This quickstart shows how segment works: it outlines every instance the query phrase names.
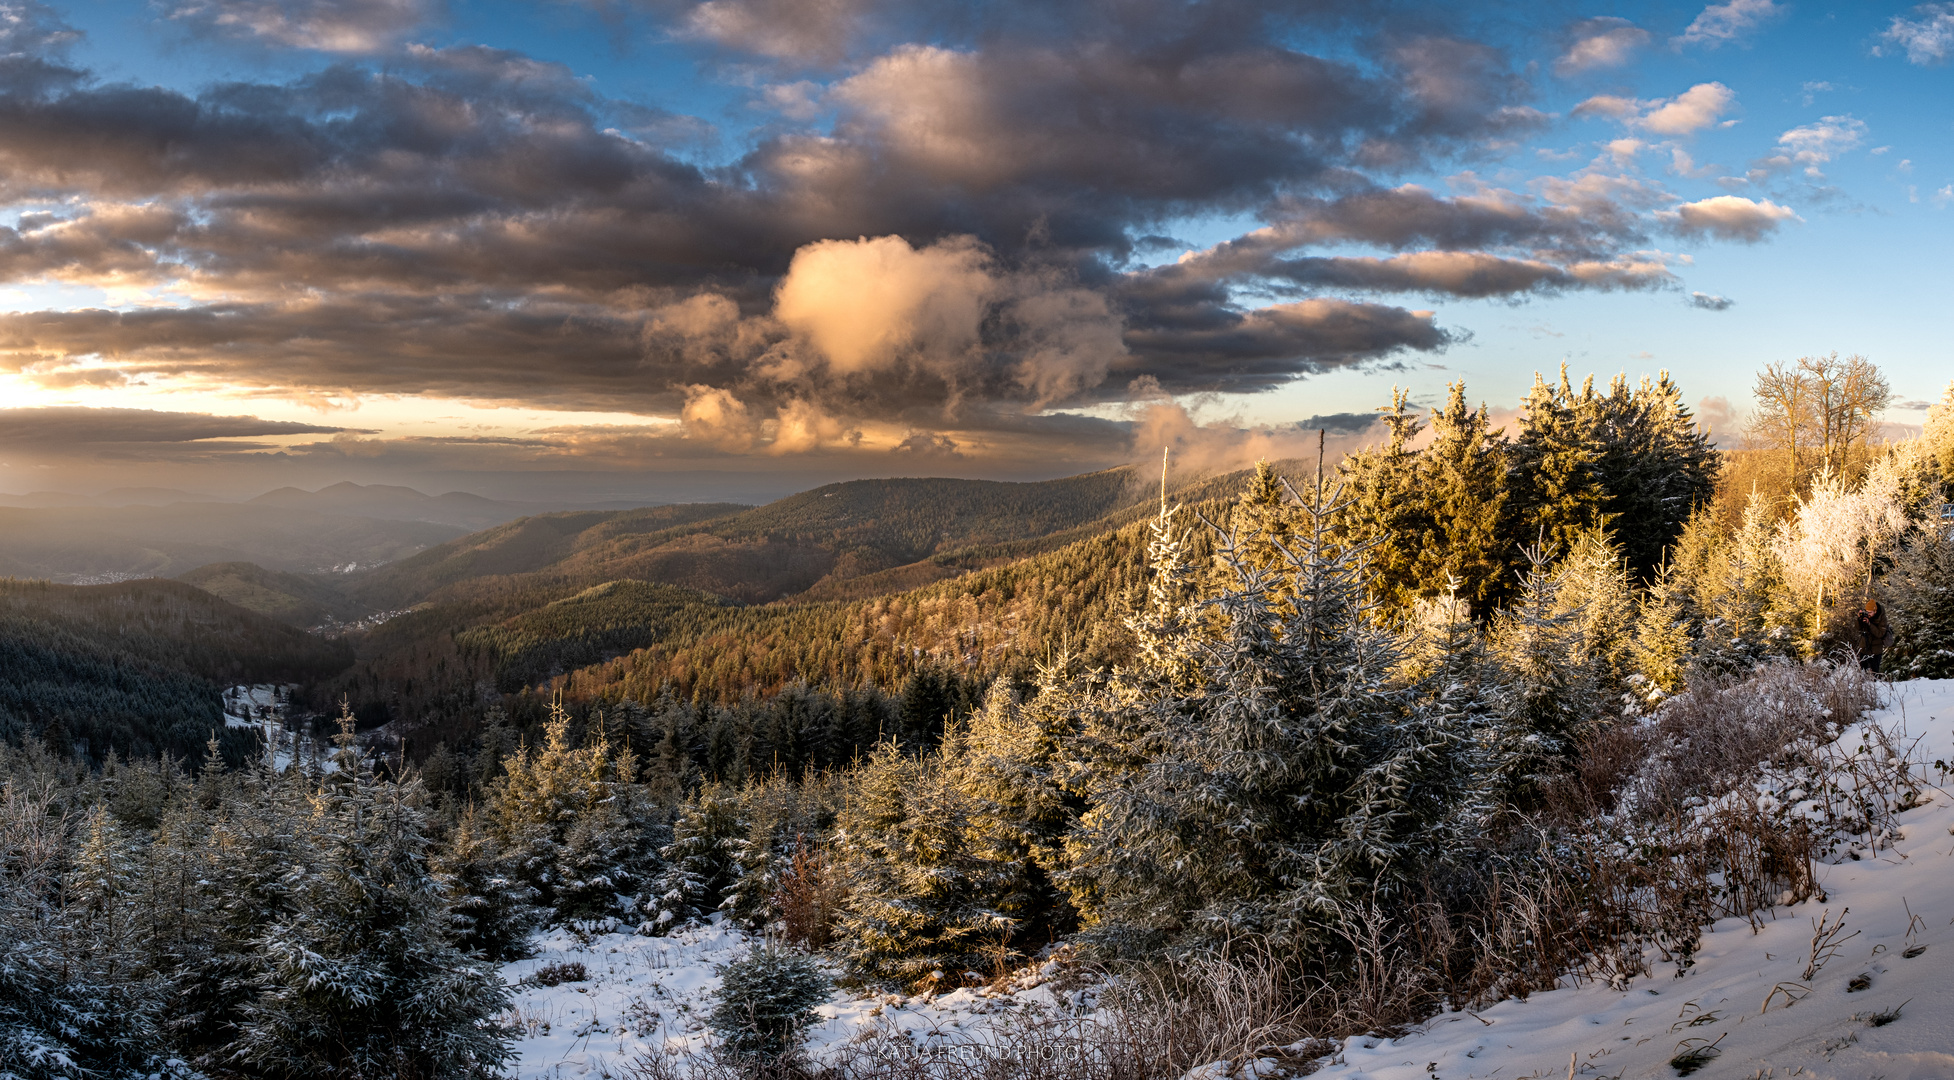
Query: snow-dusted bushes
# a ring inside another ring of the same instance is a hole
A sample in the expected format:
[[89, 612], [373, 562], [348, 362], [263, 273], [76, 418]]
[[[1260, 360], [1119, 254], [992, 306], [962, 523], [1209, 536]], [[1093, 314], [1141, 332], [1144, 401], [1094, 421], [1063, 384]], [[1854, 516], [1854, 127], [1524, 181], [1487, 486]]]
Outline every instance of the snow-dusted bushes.
[[748, 955], [720, 968], [719, 1002], [710, 1016], [713, 1029], [720, 1037], [722, 1046], [735, 1055], [772, 1062], [791, 1055], [805, 1029], [818, 1019], [812, 1008], [826, 1000], [830, 980], [815, 959], [803, 952], [771, 943], [757, 944]]

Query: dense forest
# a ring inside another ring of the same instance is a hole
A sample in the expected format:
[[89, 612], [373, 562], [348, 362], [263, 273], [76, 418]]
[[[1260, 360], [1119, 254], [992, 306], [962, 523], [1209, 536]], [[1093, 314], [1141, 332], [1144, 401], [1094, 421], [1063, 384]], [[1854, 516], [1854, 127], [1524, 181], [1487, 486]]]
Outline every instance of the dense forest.
[[29, 736], [98, 764], [112, 752], [126, 758], [202, 759], [207, 741], [217, 738], [225, 760], [241, 764], [258, 747], [251, 732], [224, 729], [221, 700], [222, 688], [240, 683], [313, 682], [342, 671], [354, 658], [349, 642], [323, 640], [184, 584], [163, 580], [143, 580], [101, 586], [70, 586], [0, 579], [0, 733], [0, 738], [16, 746]]
[[[1878, 697], [1875, 674], [1954, 677], [1954, 385], [1917, 439], [1879, 443], [1864, 410], [1883, 407], [1871, 365], [1832, 356], [1764, 373], [1746, 457], [1715, 451], [1670, 382], [1538, 382], [1508, 431], [1458, 386], [1426, 417], [1393, 400], [1381, 444], [1331, 464], [1273, 463], [1159, 496], [1110, 473], [1049, 492], [1100, 492], [1105, 501], [1015, 527], [978, 525], [1000, 493], [878, 531], [845, 529], [804, 500], [785, 515], [957, 574], [895, 595], [750, 604], [666, 581], [585, 582], [550, 563], [439, 583], [423, 606], [331, 644], [167, 582], [81, 591], [14, 583], [6, 594], [18, 656], [46, 643], [74, 664], [26, 686], [89, 719], [16, 726], [0, 755], [0, 830], [14, 839], [0, 911], [0, 1067], [67, 1075], [493, 1077], [507, 1056], [506, 991], [488, 965], [524, 954], [536, 929], [655, 935], [720, 918], [821, 956], [858, 985], [936, 992], [1058, 954], [1117, 972], [1261, 956], [1264, 990], [1331, 1040], [1554, 985], [1567, 971], [1608, 980], [1690, 962], [1704, 923], [1817, 893], [1814, 861], [1919, 799], [1896, 755], [1866, 757], [1852, 799], [1758, 796], [1768, 771], [1786, 791], [1833, 791], [1828, 742]], [[211, 680], [290, 680], [334, 708], [335, 753], [227, 761], [223, 742], [181, 746]], [[793, 1056], [791, 1040], [747, 1041], [736, 1015], [724, 1035], [754, 1076]], [[162, 725], [141, 749], [101, 725], [138, 713]], [[1874, 600], [1892, 639], [1861, 628]]]

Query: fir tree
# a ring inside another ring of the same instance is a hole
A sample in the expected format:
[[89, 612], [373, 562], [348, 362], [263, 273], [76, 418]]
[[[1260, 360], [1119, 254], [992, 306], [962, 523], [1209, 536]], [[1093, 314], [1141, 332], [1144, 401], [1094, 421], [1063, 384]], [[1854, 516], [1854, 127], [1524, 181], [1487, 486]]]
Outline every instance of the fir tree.
[[717, 969], [721, 982], [716, 1005], [710, 1016], [712, 1027], [728, 1049], [738, 1056], [773, 1062], [792, 1055], [804, 1031], [820, 1019], [813, 1008], [827, 999], [830, 980], [809, 955], [775, 944], [758, 944], [747, 955]]
[[[1391, 406], [1381, 410], [1388, 432], [1383, 446], [1351, 453], [1338, 467], [1347, 497], [1337, 513], [1337, 530], [1348, 541], [1369, 544], [1374, 590], [1392, 608], [1401, 608], [1422, 591], [1418, 570], [1427, 536], [1435, 531], [1429, 491], [1421, 483], [1420, 456], [1408, 447], [1424, 425], [1408, 408], [1408, 395], [1394, 386]], [[1248, 558], [1272, 573], [1281, 560], [1271, 554], [1258, 557], [1252, 532], [1237, 537], [1236, 558]], [[1243, 497], [1245, 504], [1252, 495], [1280, 509], [1283, 500], [1279, 488], [1259, 496], [1260, 475]]]
[[495, 1018], [509, 1003], [509, 993], [495, 969], [456, 948], [445, 936], [448, 919], [439, 884], [427, 868], [428, 848], [418, 782], [382, 782], [355, 743], [350, 715], [343, 715], [335, 771], [318, 787], [305, 828], [317, 861], [292, 871], [292, 913], [274, 924], [256, 943], [257, 973], [230, 1056], [274, 1076], [382, 1079], [497, 1078], [512, 1054]]
[[906, 984], [959, 983], [965, 969], [986, 966], [984, 958], [1014, 930], [1013, 920], [995, 907], [1006, 869], [977, 857], [968, 844], [973, 806], [949, 781], [940, 757], [918, 758], [891, 740], [884, 743], [855, 771], [853, 789], [839, 821], [834, 847], [847, 893], [840, 916], [839, 948], [850, 969], [860, 977]]
[[659, 932], [715, 912], [739, 876], [739, 855], [745, 844], [745, 831], [735, 793], [721, 784], [702, 788], [680, 808], [673, 827], [672, 840], [660, 853], [665, 865], [655, 883], [647, 908], [656, 910], [651, 927]]
[[1500, 668], [1499, 745], [1496, 755], [1504, 771], [1501, 780], [1508, 801], [1526, 809], [1537, 804], [1544, 790], [1575, 756], [1583, 729], [1597, 716], [1600, 694], [1590, 652], [1580, 633], [1582, 611], [1575, 598], [1563, 598], [1550, 564], [1551, 549], [1536, 545], [1524, 549], [1530, 566], [1521, 579], [1520, 596], [1497, 617], [1494, 634], [1495, 654]]
[[1909, 678], [1954, 678], [1954, 524], [1928, 520], [1913, 533], [1884, 582], [1884, 592], [1890, 607], [1889, 619], [1896, 632], [1890, 672]]
[[1450, 863], [1462, 853], [1455, 830], [1430, 827], [1477, 800], [1455, 784], [1468, 733], [1444, 712], [1419, 710], [1416, 695], [1390, 678], [1400, 659], [1393, 638], [1370, 619], [1363, 546], [1335, 542], [1328, 524], [1343, 507], [1339, 495], [1318, 493], [1300, 505], [1294, 542], [1282, 553], [1281, 586], [1292, 599], [1281, 611], [1269, 602], [1273, 576], [1238, 556], [1234, 536], [1216, 538], [1235, 580], [1217, 596], [1186, 597], [1182, 545], [1165, 510], [1153, 528], [1148, 606], [1129, 624], [1139, 644], [1139, 660], [1082, 692], [1078, 708], [1090, 804], [1070, 845], [1073, 867], [1065, 879], [1103, 940], [1156, 936], [1190, 943], [1248, 932], [1296, 942], [1317, 935], [1326, 917], [1360, 897], [1404, 895], [1415, 878]]
[[[1502, 532], [1510, 551], [1519, 551], [1527, 544], [1543, 544], [1551, 550], [1570, 551], [1582, 532], [1599, 526], [1606, 493], [1595, 476], [1601, 449], [1591, 437], [1595, 405], [1591, 379], [1577, 395], [1570, 386], [1564, 364], [1558, 386], [1550, 386], [1538, 375], [1525, 403], [1525, 412], [1509, 457], [1508, 498]], [[1529, 572], [1524, 558], [1513, 566], [1520, 575]]]
[[1433, 442], [1420, 454], [1415, 496], [1428, 506], [1426, 531], [1416, 540], [1414, 577], [1423, 596], [1453, 592], [1467, 601], [1478, 615], [1485, 615], [1493, 598], [1503, 589], [1504, 561], [1497, 557], [1499, 522], [1506, 499], [1507, 448], [1499, 430], [1491, 428], [1485, 404], [1473, 412], [1466, 404], [1464, 382], [1450, 384], [1446, 406], [1432, 412]]
[[1067, 743], [1073, 735], [1072, 718], [1076, 711], [1069, 683], [1058, 675], [1064, 661], [1041, 673], [1043, 692], [1023, 704], [1005, 679], [993, 683], [982, 706], [946, 749], [954, 784], [971, 802], [969, 842], [976, 857], [1001, 868], [1006, 878], [994, 906], [1012, 920], [1019, 947], [1035, 947], [1075, 929], [1076, 913], [1054, 877], [1064, 870], [1064, 842], [1077, 820], [1080, 802], [1066, 790]]
[[504, 861], [500, 848], [471, 806], [454, 825], [446, 843], [431, 860], [431, 869], [446, 887], [452, 922], [451, 935], [461, 947], [477, 952], [487, 959], [504, 962], [521, 958], [529, 954], [528, 939], [530, 932], [543, 921], [548, 911], [537, 903], [540, 893]]

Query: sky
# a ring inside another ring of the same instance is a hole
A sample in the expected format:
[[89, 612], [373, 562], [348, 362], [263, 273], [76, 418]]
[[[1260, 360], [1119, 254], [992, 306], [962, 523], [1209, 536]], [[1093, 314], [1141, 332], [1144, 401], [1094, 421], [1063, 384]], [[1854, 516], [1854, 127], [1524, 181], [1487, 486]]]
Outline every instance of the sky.
[[1313, 452], [1319, 428], [1351, 446], [1396, 386], [1430, 406], [1453, 380], [1508, 417], [1538, 372], [1637, 379], [1668, 370], [1711, 427], [1733, 439], [1761, 365], [1834, 351], [1867, 355], [1893, 383], [1892, 425], [1916, 425], [1949, 383], [1954, 183], [1954, 4], [1493, 4], [962, 0], [102, 0], [50, 5], [0, 0], [0, 492], [159, 486], [231, 496], [352, 479], [529, 499], [767, 497], [850, 476], [929, 475], [1042, 478], [1158, 457], [1163, 444], [1191, 469]]

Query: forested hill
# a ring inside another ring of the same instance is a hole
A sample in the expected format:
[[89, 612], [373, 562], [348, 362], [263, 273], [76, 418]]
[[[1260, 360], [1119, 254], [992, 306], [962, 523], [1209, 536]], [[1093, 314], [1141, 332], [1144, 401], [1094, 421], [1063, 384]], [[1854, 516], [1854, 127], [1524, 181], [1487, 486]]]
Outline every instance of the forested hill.
[[[508, 694], [564, 676], [578, 700], [647, 700], [666, 687], [688, 700], [735, 701], [801, 681], [818, 686], [903, 686], [914, 672], [956, 669], [970, 675], [1023, 674], [1053, 651], [1069, 649], [1102, 660], [1118, 649], [1120, 618], [1139, 574], [1146, 520], [1156, 511], [1159, 488], [1123, 468], [1035, 486], [944, 481], [857, 482], [820, 489], [763, 508], [701, 523], [709, 537], [794, 536], [788, 525], [880, 542], [882, 551], [914, 554], [934, 534], [941, 552], [879, 573], [826, 581], [791, 599], [753, 606], [651, 580], [643, 569], [582, 587], [569, 558], [540, 573], [464, 578], [359, 638], [360, 663], [313, 692], [315, 708], [349, 695], [367, 724], [410, 717], [424, 744], [468, 740], [488, 705], [485, 688]], [[1241, 491], [1246, 471], [1176, 483], [1169, 492], [1175, 503], [1216, 518]], [[1299, 478], [1314, 465], [1287, 461], [1277, 468]], [[1074, 525], [1088, 510], [1111, 503], [1113, 510]], [[1027, 519], [1006, 519], [1013, 502], [1027, 509]]]
[[1051, 481], [1024, 483], [933, 478], [860, 480], [828, 485], [756, 508], [719, 504], [687, 504], [618, 512], [549, 514], [526, 518], [454, 541], [347, 581], [347, 591], [377, 608], [401, 608], [425, 600], [474, 598], [471, 579], [532, 574], [573, 590], [614, 580], [654, 581], [711, 594], [741, 603], [767, 602], [883, 572], [958, 549], [1033, 539], [1076, 528], [1147, 498], [1148, 484], [1129, 467]]
[[[221, 688], [233, 683], [314, 681], [330, 676], [352, 662], [348, 645], [324, 640], [179, 582], [149, 579], [97, 586], [71, 586], [0, 578], [0, 721], [0, 739], [16, 744], [30, 734], [62, 747], [73, 745], [98, 761], [112, 749], [123, 756], [152, 757], [160, 752], [196, 761], [213, 733], [222, 733]], [[228, 748], [233, 755], [243, 752], [242, 739], [231, 735]]]

